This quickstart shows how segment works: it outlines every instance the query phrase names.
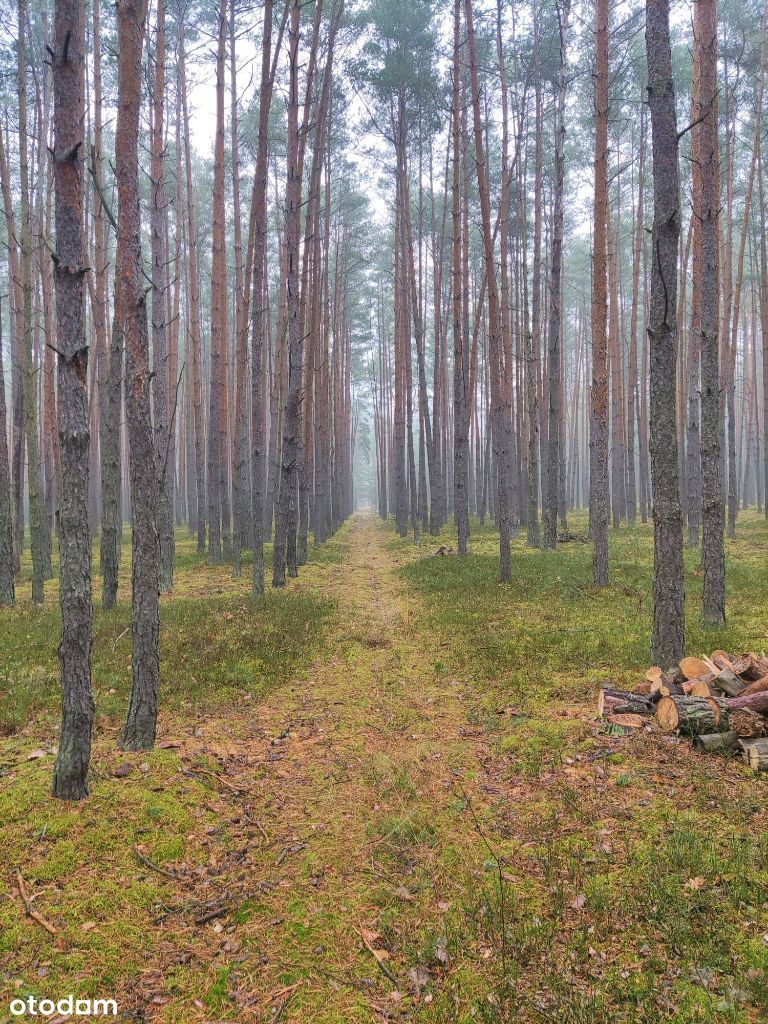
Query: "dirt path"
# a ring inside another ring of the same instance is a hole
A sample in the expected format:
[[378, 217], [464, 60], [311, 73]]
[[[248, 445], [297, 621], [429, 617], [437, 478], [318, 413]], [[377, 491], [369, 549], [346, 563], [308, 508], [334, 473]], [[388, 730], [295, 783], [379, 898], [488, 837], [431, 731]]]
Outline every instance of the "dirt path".
[[389, 538], [372, 516], [355, 516], [340, 534], [341, 563], [309, 566], [295, 585], [321, 588], [338, 602], [329, 649], [300, 683], [279, 690], [256, 710], [256, 726], [240, 736], [231, 717], [207, 723], [201, 748], [215, 755], [229, 783], [218, 795], [232, 813], [245, 809], [245, 824], [256, 825], [260, 838], [233, 869], [241, 905], [228, 978], [244, 1020], [268, 1019], [261, 1015], [282, 1006], [281, 1020], [323, 1022], [362, 1021], [411, 1012], [430, 963], [438, 972], [447, 961], [445, 913], [452, 909], [451, 879], [463, 870], [461, 847], [481, 842], [466, 811], [465, 796], [479, 797], [474, 780], [486, 755], [481, 732], [468, 726], [466, 685], [446, 674], [446, 655], [437, 638], [427, 635], [420, 600], [397, 576], [399, 556], [386, 548]]

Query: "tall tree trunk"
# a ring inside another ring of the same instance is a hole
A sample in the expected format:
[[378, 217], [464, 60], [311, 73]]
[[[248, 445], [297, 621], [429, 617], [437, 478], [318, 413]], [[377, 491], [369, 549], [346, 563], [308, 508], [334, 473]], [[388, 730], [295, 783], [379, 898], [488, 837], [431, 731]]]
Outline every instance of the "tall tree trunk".
[[509, 452], [507, 421], [511, 414], [506, 406], [501, 379], [502, 335], [498, 288], [496, 277], [489, 191], [485, 165], [483, 129], [481, 112], [477, 54], [473, 19], [472, 0], [465, 0], [465, 12], [473, 113], [477, 172], [484, 246], [484, 262], [487, 281], [489, 324], [489, 345], [491, 408], [491, 432], [498, 477], [497, 517], [500, 540], [500, 577], [503, 582], [511, 581], [510, 536]]
[[301, 6], [300, 0], [291, 0], [289, 31], [290, 51], [289, 62], [288, 135], [285, 231], [288, 323], [288, 389], [285, 405], [280, 466], [280, 492], [274, 546], [273, 587], [285, 586], [289, 553], [288, 547], [290, 522], [294, 517], [297, 502], [298, 466], [301, 424], [302, 354], [302, 342], [299, 318], [299, 229], [301, 182], [299, 167], [298, 106], [298, 58]]
[[[688, 527], [688, 545], [692, 548], [698, 548], [700, 541], [701, 507], [701, 440], [699, 415], [700, 363], [701, 273], [701, 224], [698, 214], [701, 208], [701, 181], [700, 134], [694, 129], [691, 138], [691, 186], [693, 214], [691, 219], [692, 269], [692, 278], [687, 377], [686, 479], [686, 511]], [[692, 88], [691, 121], [695, 122], [700, 109], [699, 61], [695, 59], [692, 66]]]
[[627, 438], [628, 492], [627, 496], [628, 518], [630, 526], [634, 526], [636, 521], [637, 499], [635, 445], [636, 437], [638, 377], [637, 339], [638, 325], [638, 310], [640, 299], [640, 272], [644, 222], [645, 156], [645, 124], [644, 111], [640, 112], [637, 202], [635, 208], [630, 325], [629, 377], [627, 395]]
[[43, 603], [45, 574], [44, 555], [44, 532], [37, 406], [37, 378], [33, 350], [33, 315], [32, 254], [28, 140], [26, 69], [27, 0], [18, 0], [18, 75], [19, 155], [21, 202], [21, 273], [23, 308], [23, 380], [24, 420], [27, 454], [27, 466], [30, 538], [32, 561], [32, 598], [35, 603]]
[[720, 415], [719, 318], [719, 156], [717, 78], [717, 25], [716, 0], [697, 0], [694, 9], [694, 59], [698, 64], [699, 110], [694, 130], [698, 135], [697, 145], [700, 162], [700, 207], [693, 212], [700, 222], [701, 311], [700, 315], [702, 511], [702, 547], [703, 587], [702, 620], [705, 625], [721, 625], [725, 620], [725, 592], [724, 519], [721, 470], [722, 422]]
[[230, 111], [232, 198], [234, 231], [235, 315], [235, 403], [232, 477], [233, 487], [233, 538], [232, 551], [233, 573], [238, 578], [242, 572], [241, 548], [250, 546], [249, 538], [251, 522], [248, 441], [247, 399], [248, 389], [247, 359], [248, 351], [248, 315], [245, 278], [250, 279], [250, 258], [252, 251], [252, 232], [249, 230], [247, 254], [243, 254], [241, 214], [236, 42], [235, 7], [231, 3], [229, 15], [230, 80]]
[[740, 314], [744, 274], [744, 264], [747, 238], [749, 233], [752, 210], [752, 197], [761, 133], [763, 129], [762, 121], [766, 54], [766, 25], [768, 21], [768, 6], [764, 10], [761, 31], [760, 56], [756, 95], [754, 136], [745, 191], [744, 207], [737, 261], [731, 321], [731, 335], [728, 350], [729, 365], [727, 383], [728, 427], [728, 514], [727, 529], [729, 537], [734, 538], [739, 498], [736, 470], [737, 447], [735, 433], [735, 377]]
[[117, 598], [121, 538], [120, 489], [119, 416], [122, 395], [123, 357], [121, 320], [117, 312], [118, 284], [115, 280], [115, 312], [110, 340], [107, 319], [107, 284], [108, 262], [106, 212], [104, 202], [102, 94], [100, 4], [94, 4], [92, 37], [94, 126], [94, 144], [92, 148], [91, 171], [96, 188], [94, 219], [94, 300], [92, 310], [97, 347], [97, 366], [99, 397], [99, 438], [101, 523], [100, 540], [100, 566], [102, 577], [102, 603], [105, 608], [113, 607]]
[[768, 520], [768, 247], [766, 243], [766, 208], [763, 173], [762, 142], [758, 150], [759, 223], [760, 277], [759, 303], [762, 344], [762, 385], [763, 407], [763, 474], [764, 496], [763, 500], [765, 515]]
[[[528, 404], [530, 438], [529, 445], [528, 544], [539, 547], [540, 537], [538, 514], [540, 485], [545, 495], [547, 463], [544, 457], [548, 447], [548, 419], [544, 407], [544, 388], [542, 360], [541, 267], [542, 259], [543, 185], [543, 132], [541, 38], [538, 0], [534, 0], [532, 17], [533, 21], [535, 116], [533, 208], [533, 261], [531, 289], [531, 331], [529, 369], [535, 391], [535, 403], [529, 395]], [[535, 415], [536, 423], [531, 419]]]
[[128, 432], [132, 523], [132, 682], [129, 706], [121, 740], [123, 750], [151, 749], [155, 742], [159, 680], [159, 578], [160, 548], [157, 519], [159, 481], [151, 409], [147, 311], [141, 259], [141, 225], [138, 171], [138, 147], [142, 89], [141, 60], [147, 0], [118, 0], [118, 110], [115, 141], [115, 171], [118, 189], [118, 242], [115, 271], [120, 280], [120, 312], [122, 316], [126, 355], [125, 395]]
[[2, 328], [0, 319], [0, 605], [13, 605], [15, 598], [13, 552], [13, 522], [11, 484], [8, 443], [6, 399], [2, 352]]
[[454, 360], [454, 512], [457, 530], [459, 555], [466, 555], [469, 529], [469, 339], [465, 335], [463, 316], [462, 243], [468, 241], [462, 237], [461, 172], [461, 64], [460, 0], [454, 0], [453, 25], [452, 112], [453, 176], [452, 189], [452, 293]]
[[651, 287], [648, 333], [650, 345], [650, 445], [654, 532], [654, 607], [651, 657], [655, 665], [676, 664], [684, 654], [685, 632], [684, 603], [683, 528], [679, 486], [676, 411], [677, 347], [677, 291], [680, 221], [677, 120], [672, 72], [669, 20], [669, 0], [646, 0], [646, 44], [648, 67], [648, 92], [652, 131], [654, 199]]
[[[265, 294], [267, 229], [267, 209], [269, 118], [273, 89], [275, 66], [271, 62], [273, 0], [266, 0], [264, 13], [257, 148], [254, 182], [254, 228], [252, 336], [251, 409], [252, 422], [251, 439], [251, 458], [253, 575], [252, 583], [253, 595], [258, 596], [264, 593], [264, 540], [265, 522], [264, 507], [266, 478], [265, 445], [265, 344], [268, 322]], [[280, 49], [288, 8], [286, 4], [275, 48], [275, 61]]]
[[214, 565], [222, 563], [222, 530], [225, 499], [222, 488], [222, 431], [226, 394], [226, 337], [228, 326], [228, 313], [225, 241], [225, 149], [224, 144], [225, 124], [225, 56], [227, 31], [226, 0], [222, 0], [218, 13], [218, 39], [216, 69], [216, 130], [215, 134], [212, 227], [210, 371], [207, 466], [207, 493], [209, 540], [208, 545], [209, 560]]
[[88, 352], [85, 316], [85, 266], [83, 245], [85, 61], [85, 4], [80, 0], [55, 0], [55, 41], [52, 59], [54, 85], [54, 176], [56, 207], [56, 333], [58, 352], [58, 425], [61, 456], [61, 484], [58, 519], [60, 559], [61, 640], [59, 650], [61, 670], [62, 720], [53, 784], [53, 796], [64, 799], [82, 799], [88, 795], [88, 773], [94, 712], [91, 679], [92, 630], [91, 547], [88, 512], [89, 487]]
[[151, 144], [151, 247], [152, 269], [152, 329], [153, 373], [152, 384], [155, 437], [160, 484], [158, 499], [158, 524], [161, 557], [160, 570], [160, 586], [163, 591], [172, 590], [175, 543], [171, 487], [172, 468], [168, 463], [170, 440], [168, 397], [167, 283], [165, 157], [164, 119], [165, 109], [165, 53], [166, 47], [165, 0], [157, 0], [154, 64], [155, 68]]
[[556, 545], [561, 448], [561, 349], [562, 315], [561, 307], [563, 227], [565, 119], [565, 49], [571, 0], [562, 0], [557, 7], [559, 26], [559, 57], [555, 137], [554, 181], [554, 203], [551, 256], [552, 261], [549, 288], [549, 326], [548, 349], [549, 391], [547, 491], [544, 506], [544, 547], [554, 549]]
[[202, 363], [201, 346], [200, 294], [197, 228], [192, 170], [188, 104], [186, 82], [186, 65], [184, 41], [185, 25], [182, 17], [179, 27], [178, 58], [178, 86], [180, 94], [184, 137], [188, 259], [188, 315], [187, 338], [191, 352], [191, 388], [194, 434], [196, 497], [194, 516], [197, 532], [197, 549], [199, 554], [205, 553], [206, 527], [205, 444], [203, 417]]
[[593, 577], [596, 586], [606, 586], [608, 582], [608, 522], [609, 500], [608, 463], [608, 386], [607, 363], [607, 233], [608, 211], [608, 0], [596, 0], [596, 57], [595, 110], [596, 126], [594, 176], [593, 278], [592, 291], [592, 410], [590, 440], [590, 530], [593, 542]]

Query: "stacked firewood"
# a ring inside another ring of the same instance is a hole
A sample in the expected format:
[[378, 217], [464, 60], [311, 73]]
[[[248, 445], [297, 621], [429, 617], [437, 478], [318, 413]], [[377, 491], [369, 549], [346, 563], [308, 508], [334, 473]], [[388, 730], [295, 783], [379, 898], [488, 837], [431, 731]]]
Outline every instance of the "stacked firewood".
[[661, 732], [680, 734], [691, 738], [696, 746], [707, 751], [733, 750], [741, 752], [744, 761], [756, 770], [768, 770], [768, 657], [751, 652], [743, 655], [732, 655], [718, 649], [708, 658], [685, 657], [676, 667], [663, 670], [655, 666], [647, 671], [643, 680], [631, 691], [603, 688], [599, 696], [598, 715], [612, 725], [626, 730], [642, 727], [653, 715]]

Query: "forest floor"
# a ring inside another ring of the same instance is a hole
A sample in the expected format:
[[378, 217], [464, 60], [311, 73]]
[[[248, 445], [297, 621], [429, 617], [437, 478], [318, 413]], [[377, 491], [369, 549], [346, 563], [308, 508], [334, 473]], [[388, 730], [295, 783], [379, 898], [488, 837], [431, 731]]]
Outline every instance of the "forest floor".
[[[121, 1020], [179, 1024], [221, 1021], [333, 1024], [401, 1019], [417, 1022], [758, 1022], [768, 1013], [768, 796], [765, 782], [740, 765], [657, 735], [608, 736], [593, 718], [600, 683], [632, 684], [647, 665], [652, 537], [650, 525], [612, 532], [612, 585], [601, 593], [591, 585], [590, 544], [576, 538], [548, 554], [515, 542], [512, 585], [500, 585], [494, 531], [474, 522], [470, 558], [429, 558], [440, 541], [427, 537], [418, 548], [369, 514], [355, 516], [284, 591], [253, 602], [244, 579], [199, 561], [186, 534], [179, 533], [176, 590], [163, 600], [163, 688], [158, 748], [147, 754], [123, 754], [116, 743], [130, 675], [127, 591], [114, 612], [96, 612], [94, 670], [98, 712], [90, 799], [68, 806], [49, 798], [57, 710], [55, 587], [43, 609], [33, 610], [23, 585], [18, 609], [0, 613], [0, 891], [0, 1022], [14, 997], [60, 998], [70, 993], [118, 1000]], [[706, 634], [695, 623], [701, 587], [695, 552], [687, 552], [690, 653], [768, 647], [768, 525], [755, 513], [745, 513], [729, 546], [729, 625]], [[15, 885], [19, 872], [54, 935], [26, 915]]]

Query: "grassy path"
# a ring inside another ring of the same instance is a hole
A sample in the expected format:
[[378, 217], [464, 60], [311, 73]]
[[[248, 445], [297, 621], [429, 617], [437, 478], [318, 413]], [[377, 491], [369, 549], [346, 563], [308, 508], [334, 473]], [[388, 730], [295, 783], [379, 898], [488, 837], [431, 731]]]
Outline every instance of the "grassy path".
[[[449, 962], [446, 914], [452, 907], [450, 872], [465, 870], [460, 850], [467, 837], [466, 795], [474, 798], [482, 746], [468, 724], [462, 683], [439, 672], [445, 653], [438, 638], [425, 633], [426, 616], [420, 600], [397, 576], [399, 557], [386, 548], [388, 537], [372, 517], [356, 516], [339, 538], [344, 552], [342, 564], [310, 567], [300, 585], [318, 586], [337, 601], [336, 623], [329, 653], [318, 660], [301, 683], [259, 705], [254, 733], [238, 738], [228, 764], [228, 780], [244, 791], [243, 804], [268, 836], [252, 866], [259, 895], [238, 933], [242, 942], [260, 951], [262, 969], [248, 965], [235, 985], [272, 997], [272, 1003], [291, 997], [284, 1010], [284, 1019], [320, 1022], [367, 1020], [414, 1008], [413, 997], [422, 1002], [431, 973], [443, 973]], [[234, 723], [226, 719], [207, 725], [206, 736], [217, 750]]]

